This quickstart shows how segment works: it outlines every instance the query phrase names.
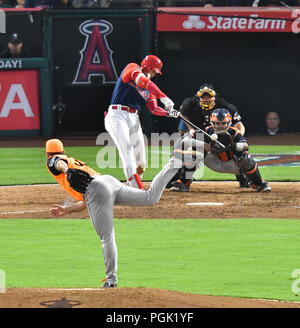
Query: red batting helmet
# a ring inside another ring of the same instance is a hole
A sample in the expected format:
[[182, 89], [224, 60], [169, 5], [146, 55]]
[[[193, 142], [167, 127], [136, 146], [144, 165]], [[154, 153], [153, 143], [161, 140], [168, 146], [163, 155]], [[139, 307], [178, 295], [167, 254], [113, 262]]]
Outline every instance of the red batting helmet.
[[156, 56], [154, 55], [147, 55], [143, 60], [141, 64], [142, 68], [145, 73], [149, 73], [151, 69], [154, 69], [155, 72], [161, 74], [161, 69], [163, 65], [162, 61]]

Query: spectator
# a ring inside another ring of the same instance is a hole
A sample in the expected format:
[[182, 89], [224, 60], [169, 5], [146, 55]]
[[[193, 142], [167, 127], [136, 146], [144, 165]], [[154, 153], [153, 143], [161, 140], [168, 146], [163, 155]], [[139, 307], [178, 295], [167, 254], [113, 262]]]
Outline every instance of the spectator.
[[0, 53], [0, 58], [26, 58], [31, 57], [31, 53], [23, 47], [23, 40], [20, 34], [18, 33], [11, 33], [8, 38], [8, 47]]
[[281, 130], [280, 125], [281, 122], [278, 113], [274, 111], [271, 111], [267, 113], [265, 122], [266, 124], [266, 128], [264, 132], [263, 130], [263, 134], [272, 135], [276, 135], [282, 132], [282, 128]]
[[25, 8], [63, 8], [69, 6], [70, 6], [70, 4], [69, 0], [25, 0]]
[[111, 4], [112, 0], [98, 0], [98, 5], [99, 3], [98, 7], [101, 8], [109, 8]]
[[73, 8], [110, 8], [112, 0], [71, 0]]
[[25, 0], [16, 0], [16, 4], [15, 8], [24, 8], [25, 6]]
[[[141, 0], [140, 7], [141, 8], [150, 8], [154, 6], [155, 5], [155, 1], [151, 0]], [[174, 1], [167, 0], [166, 2], [171, 3]], [[170, 6], [169, 4], [166, 6]]]
[[214, 6], [214, 0], [198, 0], [196, 1], [183, 1], [177, 2], [177, 6], [181, 6], [187, 7], [191, 6], [204, 7], [210, 7]]

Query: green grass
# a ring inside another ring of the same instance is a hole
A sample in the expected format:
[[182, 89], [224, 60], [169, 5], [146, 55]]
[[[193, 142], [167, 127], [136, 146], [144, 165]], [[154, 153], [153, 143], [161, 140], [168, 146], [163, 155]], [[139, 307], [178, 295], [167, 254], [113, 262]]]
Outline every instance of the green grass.
[[[50, 183], [54, 183], [55, 181], [46, 168], [45, 162], [46, 160], [44, 148], [0, 148], [0, 185], [25, 184]], [[90, 166], [102, 173], [112, 175], [121, 180], [125, 180], [123, 169], [119, 168], [114, 169], [108, 168], [103, 169], [98, 167], [96, 160], [100, 147], [67, 147], [65, 152], [69, 155], [80, 159], [84, 161]], [[296, 181], [300, 180], [300, 167], [266, 167], [260, 169], [264, 179], [269, 180]], [[264, 153], [268, 154], [279, 153], [295, 153], [300, 151], [300, 147], [296, 146], [252, 146], [250, 150], [253, 153]], [[235, 180], [234, 176], [230, 174], [222, 174], [214, 172], [205, 167], [203, 178], [196, 174], [196, 178], [206, 180]], [[151, 161], [158, 163], [159, 156], [164, 156], [164, 163], [169, 156], [167, 148], [163, 148], [163, 155], [160, 154], [161, 148], [148, 148], [148, 166], [151, 167]], [[152, 180], [161, 168], [157, 168], [148, 168], [144, 176], [144, 180]], [[120, 161], [117, 155], [117, 163]]]
[[[276, 299], [292, 301], [299, 301], [299, 297], [295, 296], [291, 289], [293, 271], [300, 268], [299, 256], [300, 252], [300, 220], [253, 219], [223, 220], [219, 219], [203, 220], [151, 220], [123, 219], [115, 221], [116, 236], [119, 256], [119, 286], [135, 287], [142, 286], [203, 294]], [[104, 268], [102, 252], [99, 239], [89, 220], [41, 220], [11, 219], [0, 221], [0, 269], [6, 271], [7, 287], [98, 287], [104, 277]]]

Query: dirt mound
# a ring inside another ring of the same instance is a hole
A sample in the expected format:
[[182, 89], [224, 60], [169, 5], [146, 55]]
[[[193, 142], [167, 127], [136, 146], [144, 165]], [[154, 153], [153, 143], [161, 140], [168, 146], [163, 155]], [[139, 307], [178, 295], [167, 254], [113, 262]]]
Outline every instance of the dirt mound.
[[[258, 193], [251, 189], [240, 189], [237, 182], [204, 182], [193, 183], [191, 187], [191, 191], [187, 193], [178, 193], [167, 190], [163, 193], [162, 197], [159, 203], [153, 206], [115, 206], [114, 215], [117, 218], [142, 218], [146, 219], [155, 218], [172, 218], [176, 219], [183, 218], [277, 218], [300, 219], [300, 183], [284, 183], [274, 182], [270, 184], [273, 189], [271, 193]], [[48, 210], [54, 204], [60, 204], [71, 199], [59, 185], [54, 184], [52, 185], [42, 185], [22, 186], [0, 187], [1, 192], [0, 207], [0, 218], [50, 218], [51, 216]], [[196, 202], [204, 203], [208, 202], [225, 203], [221, 206], [189, 206], [188, 203], [198, 203]], [[74, 213], [67, 216], [73, 218], [88, 218], [88, 211], [80, 213]], [[149, 187], [148, 183], [145, 187]]]
[[265, 300], [203, 295], [156, 289], [144, 288], [133, 288], [119, 287], [121, 288], [109, 289], [67, 289], [25, 288], [9, 288], [6, 293], [0, 294], [0, 308], [43, 308], [47, 307], [66, 308], [70, 307], [77, 308], [300, 308], [300, 303]]

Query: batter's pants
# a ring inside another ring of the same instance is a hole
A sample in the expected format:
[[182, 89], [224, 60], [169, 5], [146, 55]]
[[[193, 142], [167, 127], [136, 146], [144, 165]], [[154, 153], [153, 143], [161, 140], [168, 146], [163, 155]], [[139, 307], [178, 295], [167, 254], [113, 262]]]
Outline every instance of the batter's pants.
[[[144, 139], [138, 114], [132, 113], [119, 109], [113, 109], [109, 108], [108, 112], [105, 118], [105, 127], [112, 138], [118, 149], [120, 157], [122, 161], [124, 174], [127, 180], [133, 178], [134, 175], [138, 166], [145, 168], [146, 166], [146, 159]], [[130, 182], [132, 186], [138, 187], [134, 179]]]

